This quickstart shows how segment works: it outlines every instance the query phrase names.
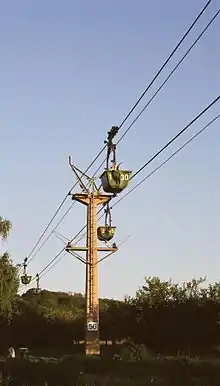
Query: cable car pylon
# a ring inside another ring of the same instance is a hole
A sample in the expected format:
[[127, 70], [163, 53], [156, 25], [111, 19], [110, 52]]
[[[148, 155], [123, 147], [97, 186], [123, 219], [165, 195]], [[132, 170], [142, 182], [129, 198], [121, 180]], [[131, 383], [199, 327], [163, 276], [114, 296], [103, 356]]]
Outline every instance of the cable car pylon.
[[[108, 256], [118, 250], [117, 246], [115, 243], [110, 247], [106, 245], [101, 247], [98, 243], [98, 240], [106, 242], [111, 240], [114, 236], [116, 227], [112, 227], [111, 222], [111, 215], [109, 205], [110, 200], [118, 193], [125, 189], [128, 185], [132, 171], [120, 170], [116, 163], [116, 146], [112, 141], [118, 131], [118, 127], [113, 127], [108, 133], [108, 138], [105, 142], [107, 145], [107, 158], [106, 169], [101, 177], [101, 185], [99, 188], [96, 183], [96, 178], [91, 178], [82, 171], [74, 166], [71, 161], [71, 157], [69, 157], [69, 163], [77, 179], [82, 192], [73, 194], [71, 192], [72, 199], [86, 206], [87, 208], [87, 238], [85, 246], [81, 246], [73, 245], [69, 242], [65, 248], [67, 252], [74, 254], [74, 252], [86, 252], [86, 258], [84, 262], [86, 266], [86, 284], [85, 288], [86, 306], [85, 347], [85, 355], [100, 355], [99, 324], [99, 304], [98, 281], [98, 263], [102, 261]], [[105, 225], [98, 227], [97, 213], [97, 209], [99, 205], [107, 206], [106, 212]], [[100, 259], [98, 258], [99, 252], [107, 252], [107, 255]], [[113, 153], [112, 166], [110, 167], [109, 160], [111, 153]], [[87, 184], [83, 183], [83, 179], [87, 179]]]

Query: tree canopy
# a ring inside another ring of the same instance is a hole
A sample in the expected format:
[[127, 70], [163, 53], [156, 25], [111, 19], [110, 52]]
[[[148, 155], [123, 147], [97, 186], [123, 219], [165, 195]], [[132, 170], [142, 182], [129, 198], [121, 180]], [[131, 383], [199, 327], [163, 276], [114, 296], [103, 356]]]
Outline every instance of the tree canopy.
[[[136, 293], [134, 297], [128, 297], [121, 301], [110, 299], [100, 299], [100, 338], [104, 343], [111, 342], [113, 348], [119, 343], [130, 342], [135, 345], [144, 345], [150, 352], [168, 355], [175, 355], [182, 353], [199, 356], [216, 355], [220, 340], [220, 283], [206, 285], [206, 278], [195, 279], [181, 284], [173, 282], [172, 280], [164, 281], [157, 277], [146, 277], [143, 285]], [[0, 256], [0, 319], [11, 322], [1, 324], [1, 333], [0, 349], [10, 341], [14, 346], [26, 346], [34, 349], [48, 347], [65, 350], [73, 350], [73, 344], [84, 340], [85, 312], [85, 296], [79, 293], [73, 293], [53, 292], [42, 289], [30, 289], [21, 296], [16, 295], [19, 287], [18, 272], [7, 251]], [[10, 222], [1, 219], [1, 235], [2, 239], [6, 239], [11, 228]]]
[[[5, 319], [9, 318], [12, 312], [13, 304], [16, 298], [19, 286], [19, 282], [18, 273], [17, 267], [15, 267], [12, 261], [8, 252], [4, 252], [4, 253], [0, 255], [0, 314], [1, 318]], [[11, 221], [7, 220], [0, 217], [0, 236], [2, 240], [6, 240], [9, 235], [11, 228]]]
[[[205, 279], [194, 279], [190, 282], [180, 284], [169, 281], [162, 281], [156, 277], [145, 278], [145, 284], [137, 291], [136, 296], [119, 301], [111, 299], [100, 299], [100, 337], [103, 343], [111, 342], [111, 348], [116, 347], [117, 343], [131, 342], [135, 345], [143, 345], [152, 353], [165, 355], [176, 355], [180, 353], [199, 356], [215, 355], [220, 339], [219, 317], [220, 313], [220, 283], [205, 286]], [[14, 345], [23, 345], [33, 348], [46, 348], [68, 350], [73, 350], [73, 341], [76, 343], [84, 340], [85, 308], [85, 297], [77, 292], [72, 294], [31, 289], [18, 298], [16, 302], [17, 306], [13, 313], [10, 325], [7, 326], [7, 334]]]
[[6, 240], [9, 235], [10, 231], [12, 227], [12, 225], [10, 221], [0, 216], [0, 238], [3, 238], [1, 239]]

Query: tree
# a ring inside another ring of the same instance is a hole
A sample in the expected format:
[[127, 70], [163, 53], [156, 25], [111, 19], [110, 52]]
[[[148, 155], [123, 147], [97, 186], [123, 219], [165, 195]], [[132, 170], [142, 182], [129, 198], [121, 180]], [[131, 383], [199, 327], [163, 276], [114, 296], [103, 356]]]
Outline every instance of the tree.
[[179, 353], [195, 354], [202, 355], [211, 351], [214, 346], [218, 344], [219, 340], [219, 314], [220, 308], [219, 304], [220, 296], [220, 286], [216, 283], [205, 288], [200, 286], [205, 283], [205, 278], [196, 279], [182, 284], [173, 283], [172, 281], [161, 281], [158, 277], [150, 278], [145, 278], [145, 285], [136, 293], [136, 297], [133, 301], [134, 309], [136, 312], [136, 333], [132, 337], [135, 342], [140, 343], [144, 342], [147, 347], [157, 352], [163, 353], [167, 355], [173, 355]]
[[12, 225], [10, 221], [6, 219], [5, 219], [0, 216], [0, 238], [1, 236], [2, 240], [6, 240], [9, 235]]
[[[0, 256], [0, 316], [7, 319], [11, 314], [14, 301], [17, 295], [18, 290], [19, 286], [18, 269], [14, 266], [12, 261], [7, 251]], [[0, 237], [4, 240], [6, 240], [9, 234], [11, 227], [11, 221], [7, 220], [0, 217]]]

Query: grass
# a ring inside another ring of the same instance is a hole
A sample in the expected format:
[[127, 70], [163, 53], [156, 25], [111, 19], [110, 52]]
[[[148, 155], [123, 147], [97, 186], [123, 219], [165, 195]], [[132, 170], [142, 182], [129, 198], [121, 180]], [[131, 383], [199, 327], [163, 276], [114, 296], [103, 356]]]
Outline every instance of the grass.
[[49, 382], [47, 386], [88, 385], [94, 385], [107, 386], [113, 385], [140, 386], [144, 385], [167, 386], [219, 386], [220, 382], [220, 364], [219, 360], [213, 361], [207, 361], [191, 360], [184, 358], [153, 358], [142, 361], [115, 361], [96, 358], [91, 358], [78, 355], [61, 359], [53, 358], [37, 358], [31, 357], [24, 360], [14, 359], [4, 360], [0, 361], [0, 372], [5, 380], [8, 376], [13, 381], [15, 385], [20, 385], [25, 382], [29, 386], [46, 386], [45, 382]]

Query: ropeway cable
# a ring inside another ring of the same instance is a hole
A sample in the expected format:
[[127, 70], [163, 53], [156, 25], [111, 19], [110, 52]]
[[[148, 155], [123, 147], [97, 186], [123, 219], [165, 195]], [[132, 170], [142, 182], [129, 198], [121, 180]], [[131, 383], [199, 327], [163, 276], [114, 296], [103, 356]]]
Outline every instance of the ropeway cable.
[[[211, 126], [216, 120], [220, 118], [220, 114], [219, 114], [214, 118], [206, 125], [194, 135], [179, 148], [170, 156], [152, 171], [116, 202], [111, 206], [113, 207], [115, 206], [136, 189], [145, 181], [158, 171], [161, 168], [171, 159], [182, 150], [191, 142], [195, 139]], [[159, 151], [157, 152], [157, 156], [163, 151], [184, 132], [194, 123], [206, 112], [212, 107], [220, 100], [220, 96], [219, 96], [213, 101], [204, 109], [188, 124], [171, 140]], [[47, 265], [44, 269], [43, 272], [56, 260], [65, 249], [65, 246]], [[150, 160], [141, 167], [135, 174], [135, 177], [139, 173], [157, 157], [153, 156]], [[71, 241], [71, 242], [79, 236], [86, 227], [85, 225]], [[103, 217], [103, 213], [99, 218]]]
[[[166, 66], [175, 53], [181, 45], [188, 35], [200, 18], [205, 11], [211, 3], [212, 0], [209, 0], [200, 12], [186, 32], [180, 40], [160, 69], [158, 71], [150, 83], [146, 88], [144, 91], [130, 110], [119, 126], [119, 130], [121, 128], [130, 116], [155, 81]], [[68, 192], [65, 196], [63, 200], [57, 209], [54, 214], [37, 241], [27, 257], [28, 265], [33, 259], [37, 253], [35, 253], [34, 257], [31, 258], [31, 256], [37, 247], [47, 231], [60, 210], [64, 204], [70, 193], [74, 188], [77, 184], [77, 181]], [[98, 154], [90, 164], [84, 173], [85, 173], [90, 169], [106, 148], [106, 144], [100, 151]], [[71, 208], [66, 212], [68, 213]], [[39, 252], [41, 248], [37, 251]]]

